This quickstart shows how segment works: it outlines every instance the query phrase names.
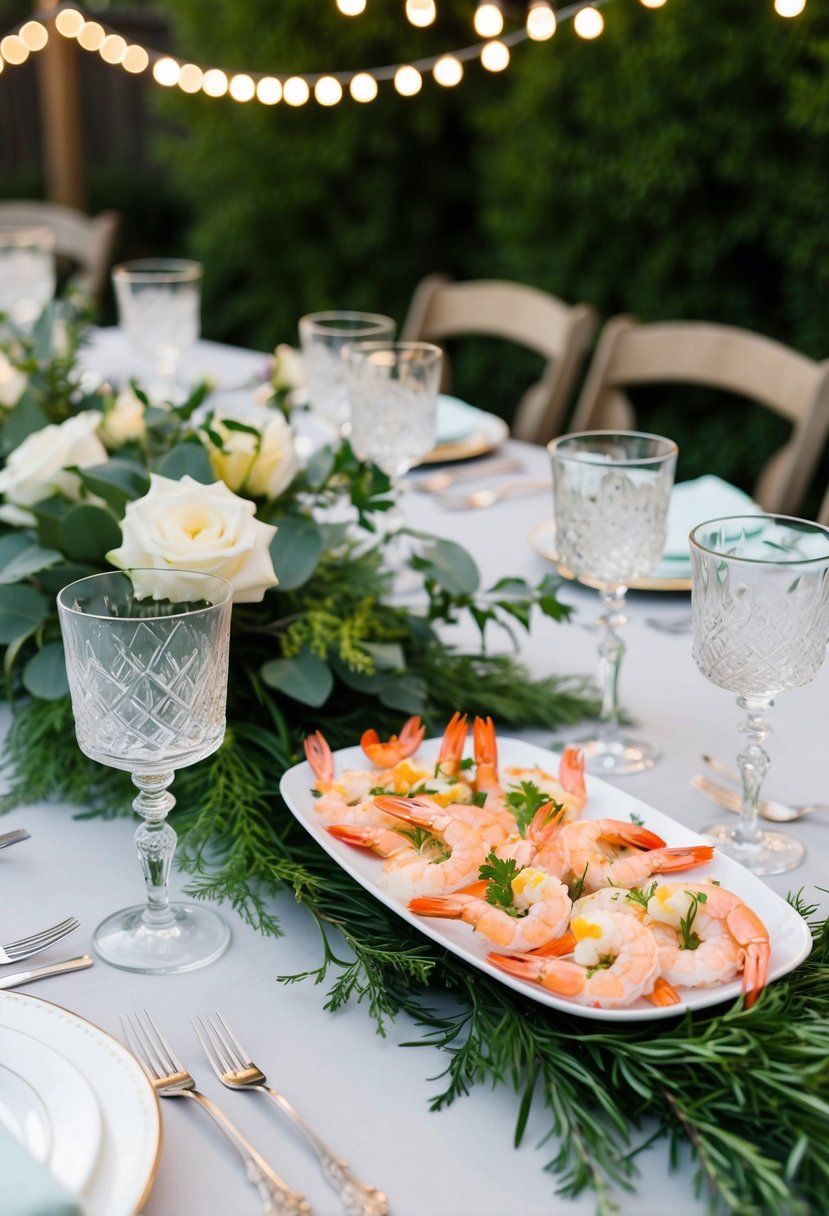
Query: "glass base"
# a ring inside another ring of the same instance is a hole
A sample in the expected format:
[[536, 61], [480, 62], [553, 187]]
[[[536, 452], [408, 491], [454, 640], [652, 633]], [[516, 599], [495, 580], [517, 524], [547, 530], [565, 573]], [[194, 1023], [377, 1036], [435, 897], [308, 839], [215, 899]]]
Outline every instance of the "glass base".
[[759, 875], [784, 873], [798, 866], [805, 856], [805, 848], [797, 839], [778, 831], [761, 831], [759, 840], [755, 843], [740, 843], [735, 839], [733, 822], [731, 825], [720, 824], [707, 827], [702, 831], [721, 852], [741, 864], [752, 873]]
[[174, 922], [168, 927], [159, 929], [144, 924], [146, 905], [123, 909], [106, 918], [96, 929], [93, 938], [94, 949], [101, 959], [113, 966], [130, 971], [153, 974], [175, 973], [193, 970], [213, 962], [223, 954], [230, 941], [230, 929], [223, 919], [210, 908], [197, 904], [179, 902], [170, 904]]
[[660, 758], [661, 753], [651, 745], [644, 741], [618, 735], [605, 738], [591, 738], [574, 741], [575, 745], [583, 748], [585, 759], [585, 771], [598, 776], [623, 776], [639, 772], [649, 768]]

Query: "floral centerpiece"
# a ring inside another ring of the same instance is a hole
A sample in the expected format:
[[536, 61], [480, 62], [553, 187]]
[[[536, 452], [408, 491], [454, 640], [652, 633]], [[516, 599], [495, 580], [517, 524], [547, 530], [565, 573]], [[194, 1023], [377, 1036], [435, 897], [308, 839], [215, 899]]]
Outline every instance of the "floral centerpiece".
[[[76, 747], [54, 596], [67, 582], [115, 565], [214, 571], [232, 582], [235, 600], [226, 740], [217, 753], [178, 775], [180, 855], [196, 895], [226, 899], [264, 932], [279, 933], [270, 895], [287, 884], [321, 929], [322, 963], [307, 975], [322, 983], [333, 974], [326, 1007], [364, 999], [379, 1027], [403, 1009], [425, 1030], [422, 1041], [446, 1052], [445, 1083], [432, 1102], [436, 1110], [482, 1081], [509, 1085], [520, 1096], [515, 1143], [521, 1142], [534, 1103], [544, 1105], [557, 1147], [549, 1166], [565, 1195], [592, 1188], [600, 1214], [619, 1211], [614, 1195], [635, 1189], [636, 1155], [657, 1134], [669, 1137], [675, 1158], [688, 1147], [713, 1211], [793, 1216], [823, 1209], [829, 1141], [826, 1059], [829, 1052], [829, 942], [824, 925], [814, 924], [815, 948], [806, 962], [756, 1002], [660, 1025], [603, 1026], [550, 1010], [472, 970], [422, 936], [356, 885], [293, 821], [276, 793], [280, 776], [298, 757], [301, 737], [320, 727], [333, 747], [353, 743], [367, 725], [389, 734], [415, 713], [436, 733], [456, 709], [492, 715], [502, 724], [559, 726], [597, 708], [583, 680], [533, 680], [509, 654], [488, 654], [482, 643], [493, 628], [530, 627], [533, 612], [565, 620], [554, 575], [532, 588], [509, 578], [482, 593], [475, 564], [462, 547], [417, 533], [410, 563], [422, 579], [422, 609], [395, 604], [379, 518], [392, 504], [389, 482], [379, 470], [361, 463], [346, 443], [319, 451], [302, 467], [287, 418], [293, 377], [283, 351], [259, 419], [217, 415], [203, 385], [182, 405], [152, 403], [136, 384], [116, 392], [81, 375], [76, 356], [87, 322], [72, 308], [59, 318], [47, 311], [30, 336], [0, 331], [0, 631], [6, 685], [15, 710], [3, 753], [10, 786], [4, 805], [56, 796], [96, 813], [126, 812], [130, 796], [122, 773], [88, 762]], [[462, 654], [441, 640], [439, 629], [467, 613], [479, 626], [482, 646]], [[453, 993], [450, 1013], [434, 1012], [429, 986]]]

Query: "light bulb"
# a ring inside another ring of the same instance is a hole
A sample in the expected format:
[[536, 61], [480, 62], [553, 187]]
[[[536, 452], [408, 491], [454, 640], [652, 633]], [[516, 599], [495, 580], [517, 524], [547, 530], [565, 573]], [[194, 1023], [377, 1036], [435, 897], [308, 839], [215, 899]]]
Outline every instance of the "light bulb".
[[104, 30], [100, 23], [93, 21], [86, 21], [77, 36], [78, 43], [86, 50], [92, 52], [97, 51], [103, 42], [106, 35]]
[[335, 77], [329, 75], [319, 78], [314, 87], [314, 95], [318, 104], [328, 107], [338, 104], [342, 98], [343, 90], [341, 85]]
[[785, 18], [791, 18], [799, 15], [804, 11], [806, 0], [775, 0], [774, 4], [774, 8], [778, 15]]
[[55, 18], [55, 24], [58, 31], [62, 36], [69, 38], [73, 38], [77, 36], [85, 23], [85, 19], [81, 13], [74, 9], [69, 8], [60, 11]]
[[286, 103], [291, 106], [298, 107], [304, 105], [308, 100], [310, 96], [310, 89], [308, 84], [302, 77], [294, 76], [285, 81], [283, 88], [283, 98]]
[[573, 25], [576, 33], [585, 40], [591, 40], [599, 37], [604, 28], [604, 19], [599, 11], [592, 7], [587, 7], [580, 10], [573, 19]]
[[345, 16], [357, 16], [363, 13], [366, 7], [366, 0], [336, 0], [337, 9]]
[[640, 0], [640, 1], [644, 7], [652, 9], [663, 7], [667, 0]]
[[413, 96], [419, 92], [422, 86], [422, 76], [417, 69], [409, 65], [403, 65], [397, 69], [394, 78], [394, 86], [398, 93], [405, 97]]
[[256, 88], [256, 94], [259, 101], [265, 105], [276, 105], [282, 98], [282, 86], [280, 81], [273, 77], [264, 77], [258, 81]]
[[363, 72], [355, 74], [349, 85], [349, 89], [352, 99], [360, 103], [368, 103], [375, 99], [378, 93], [378, 85], [376, 79], [368, 73]]
[[502, 42], [496, 40], [486, 43], [482, 49], [480, 57], [483, 67], [489, 71], [494, 72], [501, 72], [508, 66], [510, 59], [510, 52], [508, 47]]
[[255, 85], [251, 76], [245, 73], [239, 73], [232, 77], [229, 84], [229, 94], [236, 101], [242, 103], [251, 101], [255, 95]]
[[121, 65], [125, 70], [133, 74], [138, 74], [146, 70], [149, 63], [149, 54], [143, 46], [136, 44], [131, 44], [127, 49], [123, 59]]
[[220, 69], [212, 68], [205, 72], [201, 87], [203, 92], [208, 96], [216, 98], [224, 96], [228, 90], [228, 79], [225, 73]]
[[109, 34], [104, 40], [99, 49], [99, 54], [104, 61], [113, 65], [120, 64], [124, 58], [127, 50], [127, 44], [125, 39], [121, 35], [115, 34]]
[[193, 94], [199, 91], [202, 87], [204, 76], [202, 69], [197, 65], [188, 63], [182, 66], [179, 76], [178, 82], [178, 86], [184, 93]]
[[547, 0], [536, 0], [530, 6], [527, 16], [526, 29], [529, 38], [536, 41], [542, 41], [547, 40], [555, 34], [557, 26], [557, 18]]
[[435, 64], [433, 68], [433, 77], [438, 84], [444, 87], [452, 87], [458, 84], [463, 76], [463, 66], [460, 60], [452, 55], [443, 55]]
[[406, 0], [406, 16], [410, 23], [417, 27], [424, 28], [432, 24], [436, 18], [436, 6], [434, 0]]
[[0, 55], [7, 62], [12, 65], [18, 65], [24, 63], [29, 55], [29, 50], [22, 41], [15, 33], [4, 37], [0, 42]]
[[176, 60], [170, 57], [163, 57], [157, 60], [153, 66], [153, 76], [157, 83], [165, 87], [174, 87], [178, 82], [180, 74], [180, 65]]
[[32, 20], [23, 24], [19, 31], [19, 37], [28, 50], [34, 52], [41, 50], [45, 47], [48, 41], [48, 33], [44, 25], [37, 21]]
[[492, 0], [488, 0], [479, 4], [474, 14], [474, 29], [481, 38], [495, 38], [502, 32], [504, 24], [503, 14], [501, 10], [500, 4], [492, 2]]

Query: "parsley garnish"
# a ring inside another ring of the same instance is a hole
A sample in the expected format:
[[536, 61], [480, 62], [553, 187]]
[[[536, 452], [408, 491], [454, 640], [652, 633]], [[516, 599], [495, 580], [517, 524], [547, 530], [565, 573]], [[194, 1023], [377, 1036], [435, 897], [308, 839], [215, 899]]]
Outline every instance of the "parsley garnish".
[[563, 812], [565, 808], [562, 803], [558, 803], [531, 781], [522, 781], [518, 786], [514, 787], [507, 793], [505, 801], [508, 808], [515, 818], [521, 835], [525, 835], [527, 828], [537, 812], [549, 802], [553, 802], [554, 809], [551, 813], [550, 818]]
[[472, 799], [472, 804], [479, 808], [483, 808], [487, 799], [487, 793], [484, 791], [476, 791]]
[[703, 892], [693, 893], [689, 891], [685, 893], [690, 896], [691, 902], [687, 915], [680, 920], [680, 931], [682, 938], [682, 949], [695, 950], [702, 944], [702, 939], [691, 929], [700, 903], [707, 902], [707, 895]]
[[573, 884], [570, 891], [570, 896], [572, 903], [581, 897], [589, 867], [589, 862], [587, 862], [581, 875]]
[[628, 891], [626, 899], [631, 902], [640, 905], [643, 909], [647, 910], [648, 904], [659, 884], [655, 880], [651, 886], [643, 890], [637, 889], [632, 889]]
[[459, 764], [459, 770], [464, 771], [471, 769], [475, 763], [473, 757], [466, 757], [462, 758]]
[[415, 826], [408, 829], [400, 828], [396, 829], [401, 836], [410, 841], [413, 847], [418, 853], [430, 855], [430, 860], [435, 864], [439, 864], [451, 858], [451, 850], [447, 849], [444, 842], [427, 830], [420, 827]]
[[634, 812], [631, 812], [629, 816], [630, 822], [634, 825], [639, 826], [643, 826], [645, 821], [641, 816]]
[[588, 979], [592, 977], [596, 972], [610, 968], [614, 962], [614, 958], [610, 956], [604, 956], [599, 959], [598, 963], [586, 969], [586, 974]]
[[382, 786], [377, 786], [370, 789], [369, 794], [371, 796], [377, 796], [386, 795], [394, 792], [393, 790], [389, 790]]
[[490, 852], [479, 870], [479, 878], [487, 881], [486, 901], [514, 916], [525, 915], [514, 907], [512, 881], [524, 867], [519, 867], [514, 858], [500, 859], [494, 852]]

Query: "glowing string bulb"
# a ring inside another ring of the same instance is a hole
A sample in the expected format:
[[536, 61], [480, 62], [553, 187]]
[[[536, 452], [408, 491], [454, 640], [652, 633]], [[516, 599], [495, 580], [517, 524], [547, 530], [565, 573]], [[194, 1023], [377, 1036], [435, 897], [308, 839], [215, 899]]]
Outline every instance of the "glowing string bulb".
[[30, 51], [34, 52], [42, 50], [46, 45], [48, 41], [48, 33], [44, 25], [37, 21], [32, 20], [25, 23], [19, 30], [19, 36], [25, 47]]
[[526, 26], [527, 35], [531, 39], [537, 41], [547, 40], [555, 34], [557, 26], [556, 14], [546, 0], [536, 0], [530, 6], [527, 17]]
[[367, 103], [373, 101], [378, 95], [378, 85], [376, 80], [370, 73], [362, 72], [356, 74], [350, 82], [349, 89], [352, 99], [360, 103]]
[[85, 19], [81, 13], [74, 9], [69, 8], [60, 11], [55, 18], [55, 24], [58, 31], [62, 36], [69, 38], [75, 38], [79, 34], [85, 23]]
[[99, 55], [105, 62], [115, 65], [122, 63], [127, 50], [127, 44], [125, 39], [121, 35], [115, 34], [109, 34], [104, 40], [99, 49]]
[[394, 87], [400, 95], [408, 97], [416, 95], [422, 87], [422, 77], [419, 71], [411, 65], [403, 65], [397, 69], [394, 78]]
[[508, 47], [502, 42], [496, 40], [486, 43], [481, 52], [481, 64], [487, 70], [493, 72], [504, 71], [510, 62], [510, 52]]
[[181, 68], [177, 83], [179, 88], [184, 92], [189, 94], [193, 94], [201, 90], [203, 82], [204, 76], [203, 70], [197, 65], [192, 63], [186, 63]]
[[435, 64], [433, 68], [433, 77], [438, 84], [444, 87], [453, 87], [461, 82], [463, 75], [463, 66], [459, 59], [452, 55], [443, 55]]
[[592, 7], [586, 7], [577, 12], [573, 20], [573, 25], [576, 33], [585, 40], [591, 40], [600, 36], [604, 28], [604, 19], [599, 11]]
[[256, 92], [257, 98], [263, 105], [276, 105], [282, 98], [282, 86], [280, 81], [274, 77], [267, 76], [260, 79], [256, 86]]
[[202, 83], [202, 91], [208, 96], [216, 98], [224, 96], [228, 90], [228, 79], [225, 73], [220, 69], [213, 68], [206, 70]]
[[481, 38], [495, 38], [502, 32], [504, 24], [503, 14], [500, 5], [489, 0], [479, 4], [474, 14], [474, 29]]
[[121, 65], [125, 70], [133, 74], [138, 74], [144, 71], [148, 67], [149, 61], [149, 57], [148, 53], [144, 47], [137, 44], [131, 44], [127, 49], [123, 59]]
[[17, 35], [12, 34], [4, 37], [0, 43], [0, 56], [7, 62], [12, 65], [19, 65], [25, 62], [29, 55], [29, 50]]
[[236, 101], [242, 103], [251, 101], [255, 95], [255, 84], [251, 76], [245, 73], [240, 73], [233, 76], [230, 81], [229, 88], [229, 94]]
[[410, 23], [417, 27], [424, 28], [432, 24], [436, 18], [436, 6], [433, 0], [406, 0], [406, 16]]
[[305, 104], [309, 100], [310, 94], [310, 89], [308, 84], [302, 77], [294, 76], [286, 80], [283, 86], [283, 98], [286, 104], [295, 107], [299, 107]]
[[337, 104], [342, 100], [343, 90], [341, 85], [335, 77], [329, 75], [319, 78], [314, 87], [315, 100], [322, 106], [329, 107]]
[[341, 14], [348, 16], [356, 16], [360, 15], [365, 11], [366, 5], [366, 0], [336, 0], [336, 5]]
[[650, 9], [656, 9], [664, 6], [667, 0], [640, 0], [643, 6]]
[[804, 11], [806, 0], [775, 0], [774, 8], [778, 15], [785, 18], [791, 18], [799, 15]]
[[180, 75], [180, 65], [176, 60], [170, 57], [162, 57], [153, 66], [153, 76], [157, 83], [165, 87], [173, 87], [178, 83]]
[[106, 36], [105, 31], [100, 23], [93, 21], [86, 21], [77, 36], [78, 43], [85, 50], [92, 52], [98, 51]]

